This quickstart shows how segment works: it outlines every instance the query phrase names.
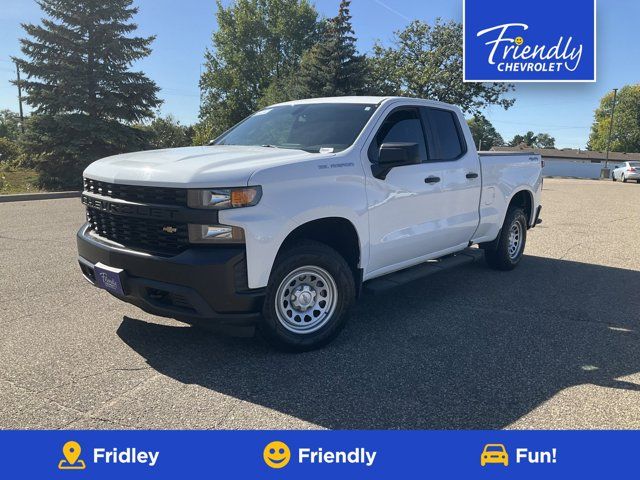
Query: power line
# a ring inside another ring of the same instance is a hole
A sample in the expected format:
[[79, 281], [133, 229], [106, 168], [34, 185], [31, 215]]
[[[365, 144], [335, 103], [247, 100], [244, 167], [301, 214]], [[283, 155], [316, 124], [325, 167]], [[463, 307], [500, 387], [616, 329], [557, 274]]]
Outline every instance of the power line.
[[493, 123], [500, 123], [505, 124], [526, 126], [541, 127], [560, 129], [575, 129], [590, 128], [591, 125], [586, 126], [582, 126], [572, 125], [573, 126], [565, 125], [541, 124], [532, 123], [526, 122], [517, 122], [498, 120], [494, 120], [488, 119]]

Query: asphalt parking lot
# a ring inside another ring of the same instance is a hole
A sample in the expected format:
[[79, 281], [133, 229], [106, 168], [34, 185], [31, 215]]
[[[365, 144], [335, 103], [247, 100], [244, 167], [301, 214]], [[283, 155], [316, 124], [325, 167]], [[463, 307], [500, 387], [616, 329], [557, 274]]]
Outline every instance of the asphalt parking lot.
[[78, 198], [0, 204], [0, 428], [84, 429], [89, 428], [259, 429], [324, 428], [438, 429], [567, 428], [571, 429], [640, 428], [640, 185], [597, 181], [546, 179], [543, 195], [543, 223], [531, 231], [522, 265], [514, 272], [495, 272], [478, 263], [412, 283], [404, 289], [360, 299], [344, 332], [332, 345], [320, 351], [295, 355], [274, 352], [259, 338], [231, 338], [146, 314], [87, 284], [77, 267], [74, 236], [85, 215]]

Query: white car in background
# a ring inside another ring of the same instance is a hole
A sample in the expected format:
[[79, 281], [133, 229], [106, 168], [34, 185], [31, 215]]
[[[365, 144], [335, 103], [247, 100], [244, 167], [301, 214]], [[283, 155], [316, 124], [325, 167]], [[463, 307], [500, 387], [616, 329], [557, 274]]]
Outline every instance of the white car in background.
[[615, 181], [620, 180], [626, 183], [629, 180], [634, 180], [638, 183], [640, 183], [640, 161], [632, 161], [630, 162], [625, 162], [615, 167], [612, 173], [612, 179], [615, 183]]

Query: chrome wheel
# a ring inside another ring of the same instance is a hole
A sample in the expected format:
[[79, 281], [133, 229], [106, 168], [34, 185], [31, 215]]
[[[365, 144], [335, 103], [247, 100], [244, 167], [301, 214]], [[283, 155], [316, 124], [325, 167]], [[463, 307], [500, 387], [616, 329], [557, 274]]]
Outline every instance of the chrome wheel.
[[293, 271], [285, 277], [279, 286], [275, 298], [277, 319], [286, 329], [294, 333], [301, 334], [311, 333], [323, 327], [331, 318], [337, 305], [338, 295], [335, 280], [326, 270], [316, 266], [303, 266]]
[[522, 227], [521, 222], [517, 221], [512, 224], [509, 232], [508, 245], [508, 254], [511, 260], [517, 259], [522, 247]]

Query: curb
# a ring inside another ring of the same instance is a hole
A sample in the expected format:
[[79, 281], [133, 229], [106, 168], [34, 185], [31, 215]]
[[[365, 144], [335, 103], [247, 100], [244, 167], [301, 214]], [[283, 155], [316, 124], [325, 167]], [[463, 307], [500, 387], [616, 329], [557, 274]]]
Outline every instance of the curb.
[[55, 199], [72, 198], [79, 197], [81, 193], [80, 191], [66, 191], [64, 192], [54, 192], [36, 193], [18, 194], [0, 195], [0, 203], [25, 201], [42, 200]]

